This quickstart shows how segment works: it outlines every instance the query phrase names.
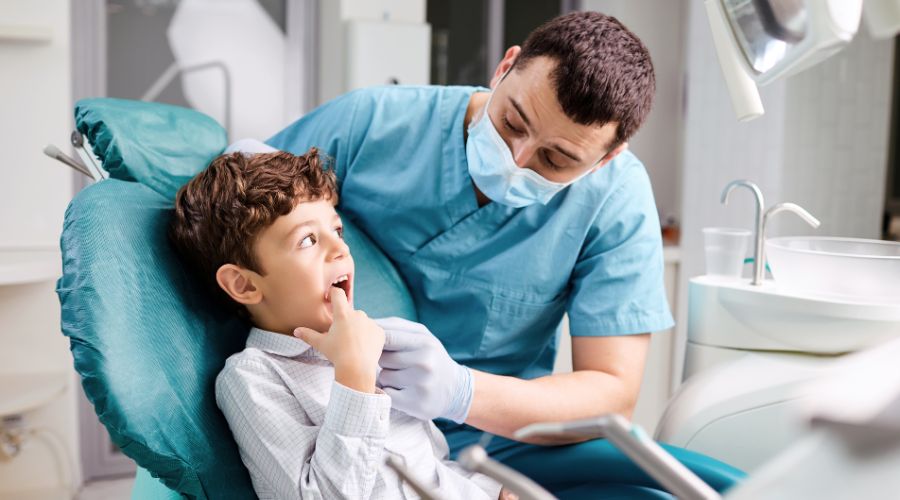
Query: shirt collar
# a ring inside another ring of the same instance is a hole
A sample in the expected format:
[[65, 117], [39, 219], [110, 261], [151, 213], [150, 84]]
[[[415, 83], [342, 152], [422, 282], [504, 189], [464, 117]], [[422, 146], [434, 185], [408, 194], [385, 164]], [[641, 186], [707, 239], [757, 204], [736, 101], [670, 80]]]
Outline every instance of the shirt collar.
[[277, 333], [253, 327], [247, 339], [246, 348], [256, 348], [269, 353], [287, 357], [295, 357], [305, 354], [314, 354], [316, 351], [309, 344], [298, 338]]

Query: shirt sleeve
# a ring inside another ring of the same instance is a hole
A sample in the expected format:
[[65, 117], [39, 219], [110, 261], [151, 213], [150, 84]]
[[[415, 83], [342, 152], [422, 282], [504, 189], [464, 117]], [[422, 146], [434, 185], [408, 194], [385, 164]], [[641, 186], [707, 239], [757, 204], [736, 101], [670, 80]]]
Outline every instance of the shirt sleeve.
[[314, 425], [298, 401], [275, 373], [262, 363], [254, 361], [227, 366], [216, 380], [217, 403], [224, 413], [241, 452], [244, 464], [265, 482], [259, 485], [254, 479], [254, 487], [261, 498], [297, 499], [369, 498], [374, 487], [379, 466], [383, 460], [384, 444], [389, 428], [390, 397], [383, 393], [371, 394], [354, 391], [334, 381], [322, 427]]
[[572, 292], [568, 298], [567, 308], [572, 336], [609, 336], [646, 333], [668, 329], [674, 324], [666, 298], [663, 277], [664, 266], [660, 225], [649, 179], [644, 169], [633, 169], [619, 186], [607, 197], [593, 223], [572, 274], [571, 282]]
[[363, 134], [353, 126], [358, 113], [370, 111], [372, 99], [366, 99], [362, 90], [357, 90], [340, 96], [318, 107], [302, 117], [266, 141], [270, 146], [299, 155], [304, 154], [312, 147], [317, 147], [321, 152], [329, 156], [339, 183], [343, 181], [347, 168], [353, 161]]

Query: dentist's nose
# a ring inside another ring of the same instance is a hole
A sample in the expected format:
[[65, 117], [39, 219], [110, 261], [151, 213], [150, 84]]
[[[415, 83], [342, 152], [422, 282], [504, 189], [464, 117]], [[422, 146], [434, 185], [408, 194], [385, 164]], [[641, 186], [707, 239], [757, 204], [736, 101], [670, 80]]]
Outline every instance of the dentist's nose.
[[512, 156], [517, 166], [524, 168], [530, 163], [535, 154], [537, 149], [531, 141], [527, 140], [514, 141], [512, 145]]

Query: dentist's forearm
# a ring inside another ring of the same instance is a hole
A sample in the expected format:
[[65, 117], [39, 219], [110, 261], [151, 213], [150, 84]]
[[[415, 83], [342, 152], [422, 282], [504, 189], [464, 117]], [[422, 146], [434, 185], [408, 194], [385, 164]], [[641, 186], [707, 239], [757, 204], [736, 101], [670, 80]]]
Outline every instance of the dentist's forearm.
[[[630, 392], [618, 377], [601, 371], [585, 370], [547, 376], [531, 380], [527, 380], [472, 370], [476, 382], [473, 400], [466, 423], [490, 433], [510, 438], [516, 430], [532, 423], [581, 419], [608, 413], [618, 413], [630, 419], [637, 395]], [[536, 438], [525, 441], [535, 444], [562, 444], [582, 441], [585, 439], [557, 438]]]

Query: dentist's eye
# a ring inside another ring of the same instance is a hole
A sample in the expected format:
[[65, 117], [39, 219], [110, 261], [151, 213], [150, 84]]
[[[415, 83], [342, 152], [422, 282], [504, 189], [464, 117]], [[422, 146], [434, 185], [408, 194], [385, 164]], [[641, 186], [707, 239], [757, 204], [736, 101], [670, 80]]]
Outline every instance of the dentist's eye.
[[507, 129], [516, 134], [520, 135], [524, 132], [523, 131], [513, 126], [509, 120], [504, 115], [503, 119], [504, 125]]
[[549, 156], [545, 151], [543, 155], [544, 162], [547, 167], [551, 169], [556, 171], [561, 170], [564, 168], [560, 166], [552, 161]]
[[314, 235], [310, 234], [303, 238], [299, 244], [300, 248], [307, 248], [312, 246], [316, 244], [316, 239]]

